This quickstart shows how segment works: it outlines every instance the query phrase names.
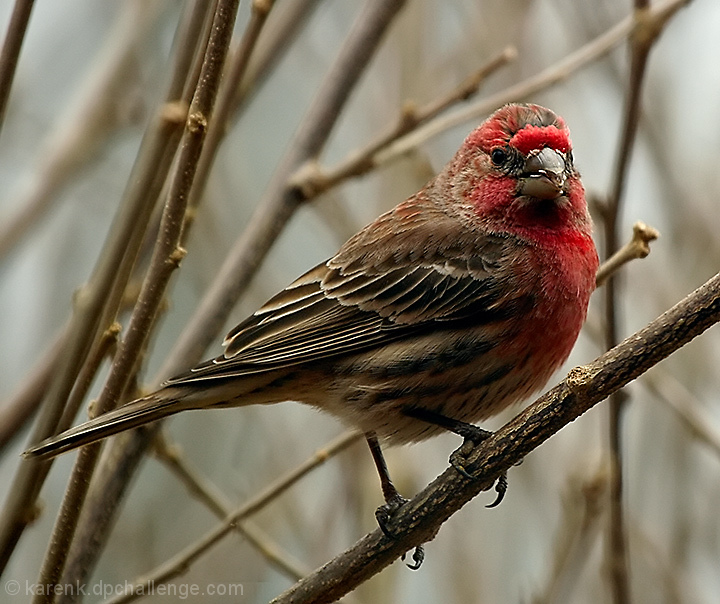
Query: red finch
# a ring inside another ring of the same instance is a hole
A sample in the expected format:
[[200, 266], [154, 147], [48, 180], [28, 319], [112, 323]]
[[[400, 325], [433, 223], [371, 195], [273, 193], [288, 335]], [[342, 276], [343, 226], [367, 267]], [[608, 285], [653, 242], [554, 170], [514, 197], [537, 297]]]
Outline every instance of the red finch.
[[569, 133], [563, 119], [541, 106], [512, 104], [501, 108], [469, 135], [448, 165], [420, 191], [374, 221], [346, 242], [335, 256], [304, 274], [226, 336], [224, 354], [166, 382], [160, 390], [38, 444], [27, 454], [47, 457], [188, 409], [250, 405], [296, 400], [329, 412], [367, 435], [390, 509], [402, 501], [388, 478], [378, 439], [394, 444], [418, 441], [448, 430], [478, 441], [485, 432], [469, 424], [490, 417], [541, 388], [568, 356], [584, 321], [598, 266], [584, 191], [573, 163]]

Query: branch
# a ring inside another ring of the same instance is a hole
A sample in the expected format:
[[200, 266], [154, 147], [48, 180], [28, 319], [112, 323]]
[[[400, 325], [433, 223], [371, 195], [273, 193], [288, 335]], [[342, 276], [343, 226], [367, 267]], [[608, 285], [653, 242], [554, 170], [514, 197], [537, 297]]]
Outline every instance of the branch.
[[[274, 239], [297, 208], [300, 200], [296, 191], [287, 189], [286, 180], [290, 172], [309, 157], [317, 153], [327, 140], [344, 104], [374, 53], [388, 27], [403, 5], [405, 0], [372, 0], [359, 15], [337, 58], [328, 72], [281, 165], [254, 217], [238, 241], [206, 296], [160, 371], [163, 376], [172, 375], [198, 362], [210, 342], [215, 339], [227, 316]], [[78, 551], [70, 567], [74, 568], [63, 576], [63, 582], [84, 582], [99, 551], [105, 543], [120, 500], [125, 494], [129, 481], [156, 432], [151, 428], [117, 436], [108, 445], [103, 464], [97, 473], [83, 513], [82, 535], [77, 537], [94, 550], [92, 554]]]
[[353, 443], [361, 439], [362, 435], [356, 432], [346, 432], [330, 443], [324, 448], [317, 451], [311, 458], [270, 485], [250, 500], [227, 516], [223, 523], [214, 528], [184, 550], [144, 576], [136, 580], [126, 592], [109, 600], [105, 604], [123, 604], [134, 601], [146, 594], [150, 586], [166, 583], [187, 571], [191, 564], [209, 550], [234, 529], [238, 523], [261, 510], [310, 472]]
[[[155, 321], [170, 277], [185, 254], [180, 242], [188, 195], [191, 188], [211, 117], [234, 24], [239, 0], [222, 0], [217, 5], [195, 92], [191, 102], [175, 168], [170, 183], [157, 239], [148, 270], [125, 336], [120, 345], [98, 403], [98, 413], [104, 413], [116, 407], [132, 376], [138, 356], [144, 348]], [[101, 449], [99, 445], [87, 447], [78, 455], [46, 555], [38, 584], [52, 587], [59, 581], [94, 469]], [[38, 604], [48, 601], [47, 593], [37, 595], [34, 601]]]
[[34, 0], [16, 0], [10, 20], [7, 32], [0, 55], [0, 132], [3, 125], [8, 101], [22, 44], [26, 33], [32, 9], [34, 4]]
[[292, 215], [304, 200], [299, 190], [288, 186], [287, 179], [298, 166], [321, 151], [329, 137], [342, 109], [392, 21], [404, 4], [404, 0], [372, 0], [366, 5], [353, 26], [337, 58], [326, 75], [315, 98], [247, 227], [235, 243], [188, 326], [184, 330], [174, 348], [174, 352], [164, 365], [160, 373], [164, 376], [175, 374], [198, 362], [209, 345], [218, 337], [229, 311], [235, 304], [272, 244]]
[[387, 527], [397, 538], [389, 539], [379, 529], [365, 536], [353, 546], [298, 583], [274, 600], [272, 604], [318, 604], [335, 601], [380, 571], [406, 552], [434, 538], [443, 523], [481, 492], [491, 488], [496, 479], [567, 424], [674, 352], [720, 320], [720, 272], [703, 285], [647, 326], [589, 364], [572, 369], [566, 378], [478, 446], [468, 455], [464, 467], [477, 479], [470, 481], [450, 467], [394, 515]]
[[[455, 126], [469, 122], [476, 121], [498, 107], [510, 102], [517, 102], [561, 82], [583, 67], [592, 63], [613, 49], [634, 32], [638, 24], [635, 17], [631, 15], [588, 43], [538, 74], [478, 102], [429, 122], [422, 127], [396, 141], [376, 156], [374, 160], [376, 165], [384, 164], [404, 155], [424, 142]], [[668, 0], [648, 10], [646, 21], [654, 23], [663, 23], [691, 0]]]
[[[631, 40], [631, 62], [629, 76], [629, 88], [623, 114], [621, 135], [607, 205], [603, 212], [603, 229], [606, 254], [615, 254], [618, 248], [619, 228], [621, 209], [631, 158], [639, 127], [643, 84], [650, 52], [658, 36], [675, 11], [669, 11], [652, 14], [648, 0], [635, 0], [635, 9], [632, 16], [634, 24]], [[623, 502], [622, 422], [626, 399], [619, 390], [610, 397], [608, 434], [611, 466], [609, 530], [606, 554], [613, 600], [617, 604], [627, 604], [631, 601], [627, 539]], [[614, 280], [608, 282], [605, 291], [605, 344], [608, 349], [617, 344], [620, 329], [618, 315], [619, 284]]]
[[644, 258], [650, 253], [650, 249], [649, 242], [656, 240], [659, 236], [659, 232], [654, 228], [638, 220], [633, 227], [633, 235], [631, 240], [615, 253], [600, 266], [596, 276], [596, 287], [600, 287], [622, 266], [632, 260]]
[[352, 154], [339, 164], [326, 170], [320, 169], [315, 158], [307, 160], [289, 179], [289, 185], [301, 190], [306, 200], [317, 196], [332, 187], [336, 186], [346, 179], [364, 174], [375, 168], [374, 156], [402, 136], [407, 134], [438, 115], [454, 104], [466, 100], [477, 93], [481, 85], [488, 76], [517, 57], [517, 50], [513, 47], [507, 47], [449, 93], [419, 109], [407, 102], [395, 125], [364, 148]]
[[[232, 508], [230, 503], [213, 483], [190, 465], [179, 447], [168, 442], [161, 429], [154, 442], [154, 454], [177, 479], [182, 482], [191, 494], [202, 503], [216, 516], [221, 520], [232, 514]], [[309, 574], [310, 570], [305, 568], [303, 564], [296, 560], [276, 543], [259, 527], [247, 520], [235, 524], [233, 528], [242, 536], [264, 557], [267, 562], [289, 578], [296, 581]]]
[[55, 122], [56, 126], [50, 131], [38, 149], [37, 168], [29, 174], [20, 191], [15, 194], [18, 209], [0, 220], [0, 258], [5, 259], [16, 246], [48, 215], [54, 204], [62, 199], [60, 194], [78, 174], [80, 170], [95, 159], [100, 149], [111, 141], [126, 119], [124, 115], [131, 89], [138, 84], [137, 59], [138, 48], [146, 39], [161, 14], [159, 3], [128, 2], [123, 4], [123, 9], [87, 72], [78, 94]]

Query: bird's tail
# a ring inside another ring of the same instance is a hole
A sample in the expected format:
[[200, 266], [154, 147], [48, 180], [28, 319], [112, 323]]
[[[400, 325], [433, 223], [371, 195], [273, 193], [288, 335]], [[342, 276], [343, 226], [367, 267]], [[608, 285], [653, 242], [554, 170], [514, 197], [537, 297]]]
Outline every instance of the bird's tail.
[[25, 451], [23, 455], [27, 458], [47, 459], [84, 445], [92, 443], [120, 432], [153, 422], [188, 408], [179, 401], [178, 397], [172, 397], [159, 391], [111, 411], [45, 440]]

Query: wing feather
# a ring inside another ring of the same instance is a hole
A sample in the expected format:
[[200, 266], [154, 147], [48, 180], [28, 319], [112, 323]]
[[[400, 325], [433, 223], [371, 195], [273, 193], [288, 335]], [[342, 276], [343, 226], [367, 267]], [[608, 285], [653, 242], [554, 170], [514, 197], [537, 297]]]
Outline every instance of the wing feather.
[[[398, 237], [398, 229], [388, 229], [391, 246], [371, 228], [361, 232], [347, 243], [335, 257], [309, 271], [269, 301], [252, 316], [231, 331], [225, 341], [225, 353], [168, 382], [172, 384], [210, 379], [225, 379], [338, 356], [378, 347], [401, 338], [451, 328], [453, 322], [462, 321], [464, 326], [508, 319], [507, 309], [517, 310], [519, 305], [533, 304], [528, 285], [516, 276], [509, 251], [516, 243], [502, 236], [479, 235], [469, 230], [458, 234], [455, 223], [446, 229], [448, 235], [443, 239], [443, 225], [434, 222], [424, 239], [415, 224], [412, 236]], [[425, 240], [433, 244], [423, 249], [404, 249]], [[384, 215], [376, 224], [392, 224], [392, 216]]]

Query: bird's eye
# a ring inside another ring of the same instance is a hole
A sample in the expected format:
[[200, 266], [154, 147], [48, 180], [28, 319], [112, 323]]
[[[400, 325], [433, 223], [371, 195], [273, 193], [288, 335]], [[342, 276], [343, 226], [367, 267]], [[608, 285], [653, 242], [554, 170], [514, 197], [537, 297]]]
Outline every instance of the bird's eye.
[[495, 166], [501, 166], [507, 162], [508, 158], [508, 154], [506, 150], [502, 148], [498, 147], [491, 151], [491, 160]]

